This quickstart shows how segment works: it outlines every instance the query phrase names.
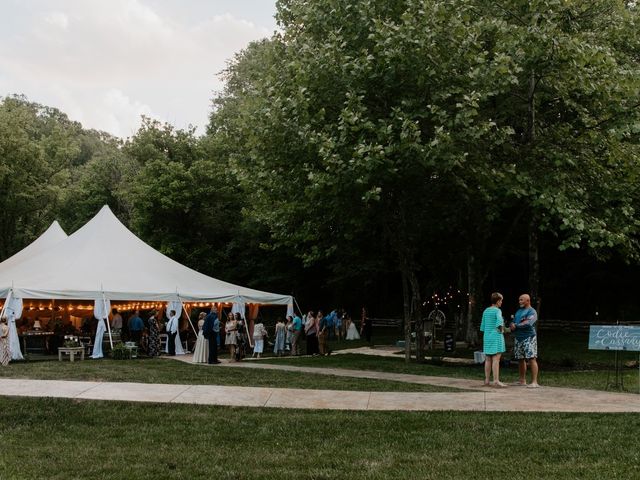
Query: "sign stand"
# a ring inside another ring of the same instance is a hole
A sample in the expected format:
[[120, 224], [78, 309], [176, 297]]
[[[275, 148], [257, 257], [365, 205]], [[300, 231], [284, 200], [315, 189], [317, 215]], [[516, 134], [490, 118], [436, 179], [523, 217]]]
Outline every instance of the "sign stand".
[[[588, 348], [594, 350], [601, 350], [614, 351], [615, 355], [613, 372], [614, 376], [613, 381], [611, 381], [611, 370], [608, 371], [606, 389], [626, 390], [624, 386], [624, 373], [622, 365], [622, 356], [621, 352], [640, 352], [640, 326], [620, 325], [619, 322], [615, 325], [591, 325], [589, 332], [589, 344]], [[639, 358], [639, 391], [640, 389], [640, 356]]]
[[607, 380], [607, 384], [605, 390], [613, 389], [621, 391], [625, 390], [624, 386], [624, 382], [622, 369], [621, 362], [621, 358], [617, 349], [614, 353], [614, 379], [612, 383], [610, 380], [611, 370], [608, 371]]

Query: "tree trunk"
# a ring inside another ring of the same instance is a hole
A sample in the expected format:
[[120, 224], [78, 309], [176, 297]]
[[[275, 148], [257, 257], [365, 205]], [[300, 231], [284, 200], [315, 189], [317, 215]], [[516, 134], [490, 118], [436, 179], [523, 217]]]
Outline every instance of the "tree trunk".
[[421, 310], [421, 298], [418, 279], [415, 271], [410, 267], [408, 263], [403, 262], [402, 269], [404, 307], [405, 319], [404, 334], [405, 332], [405, 361], [410, 362], [411, 338], [411, 322], [415, 323], [416, 337], [416, 358], [418, 362], [423, 362], [425, 350], [424, 346], [423, 322], [420, 314]]
[[410, 364], [411, 356], [411, 297], [409, 289], [409, 282], [407, 276], [404, 271], [401, 272], [403, 289], [404, 320], [403, 322], [404, 326], [405, 354], [405, 362]]
[[469, 346], [476, 346], [479, 340], [478, 333], [478, 302], [481, 295], [482, 289], [480, 278], [478, 274], [476, 260], [473, 254], [469, 253], [467, 259], [468, 293], [467, 329], [466, 332], [466, 341]]
[[416, 359], [418, 363], [423, 363], [425, 356], [425, 347], [424, 326], [421, 311], [421, 298], [418, 278], [414, 270], [410, 270], [408, 277], [409, 284], [411, 288], [411, 316], [416, 326]]
[[536, 222], [532, 219], [529, 226], [528, 239], [529, 263], [529, 293], [531, 297], [531, 302], [538, 314], [538, 319], [540, 315], [541, 298], [539, 292], [540, 282], [539, 246], [539, 240]]

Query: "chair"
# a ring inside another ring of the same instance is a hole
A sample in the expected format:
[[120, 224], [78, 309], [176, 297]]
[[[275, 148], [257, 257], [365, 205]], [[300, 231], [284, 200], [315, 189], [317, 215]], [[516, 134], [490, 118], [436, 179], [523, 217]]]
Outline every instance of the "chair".
[[93, 347], [90, 336], [80, 336], [82, 337], [78, 337], [78, 339], [82, 346], [84, 347], [86, 355], [90, 355]]
[[167, 348], [168, 338], [168, 334], [164, 333], [163, 334], [159, 334], [160, 344], [160, 350], [161, 352], [165, 352]]

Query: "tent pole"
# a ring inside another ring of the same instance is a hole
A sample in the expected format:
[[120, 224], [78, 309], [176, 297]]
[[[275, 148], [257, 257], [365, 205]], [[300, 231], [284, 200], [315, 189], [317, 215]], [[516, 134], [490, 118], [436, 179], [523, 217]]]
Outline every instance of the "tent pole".
[[113, 342], [109, 319], [109, 313], [107, 310], [106, 298], [103, 291], [102, 295], [103, 299], [103, 303], [106, 316], [106, 319], [103, 319], [106, 321], [108, 332], [111, 349], [113, 350]]
[[295, 304], [297, 307], [301, 316], [304, 314], [297, 301], [295, 297], [292, 297], [295, 303]]
[[190, 316], [186, 311], [186, 307], [180, 296], [178, 296], [178, 298], [182, 306], [182, 310], [184, 313], [197, 339], [198, 334], [195, 329], [193, 324], [190, 318]]

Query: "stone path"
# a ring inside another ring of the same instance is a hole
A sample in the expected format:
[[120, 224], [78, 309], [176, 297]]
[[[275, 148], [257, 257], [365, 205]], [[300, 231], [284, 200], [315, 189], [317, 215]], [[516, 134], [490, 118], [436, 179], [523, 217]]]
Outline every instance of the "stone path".
[[[270, 364], [253, 361], [231, 362], [223, 358], [221, 365], [213, 368], [227, 367], [228, 368], [242, 368], [276, 370], [335, 376], [383, 380], [448, 387], [469, 390], [477, 390], [482, 387], [480, 381], [458, 378], [393, 373], [363, 370], [357, 370], [332, 368], [303, 367], [287, 365]], [[160, 357], [166, 359], [175, 360], [191, 364], [192, 355], [185, 355], [173, 357]], [[202, 366], [209, 366], [202, 364]]]
[[[349, 410], [372, 411], [424, 411], [437, 410], [482, 411], [595, 412], [640, 412], [640, 395], [548, 387], [537, 389], [514, 387], [503, 389], [482, 388], [480, 381], [442, 377], [434, 377], [378, 372], [262, 364], [254, 362], [222, 364], [218, 366], [201, 365], [193, 368], [212, 368], [212, 375], [216, 368], [260, 368], [346, 376], [421, 383], [465, 389], [476, 389], [472, 391], [439, 393], [421, 392], [364, 392], [253, 387], [157, 384], [14, 379], [0, 379], [0, 395], [36, 397], [53, 397], [92, 400], [112, 400], [127, 401], [283, 408]], [[190, 357], [177, 357], [181, 361], [188, 361]]]
[[[398, 358], [403, 358], [404, 352], [399, 347], [382, 345], [383, 346], [367, 347], [368, 346], [349, 349], [336, 350], [331, 352], [331, 355], [350, 354], [356, 354], [385, 357]], [[444, 363], [470, 365], [475, 363], [473, 359], [454, 357], [440, 357], [438, 359]], [[426, 359], [430, 360], [434, 358], [427, 356]], [[415, 358], [415, 354], [410, 357]]]

